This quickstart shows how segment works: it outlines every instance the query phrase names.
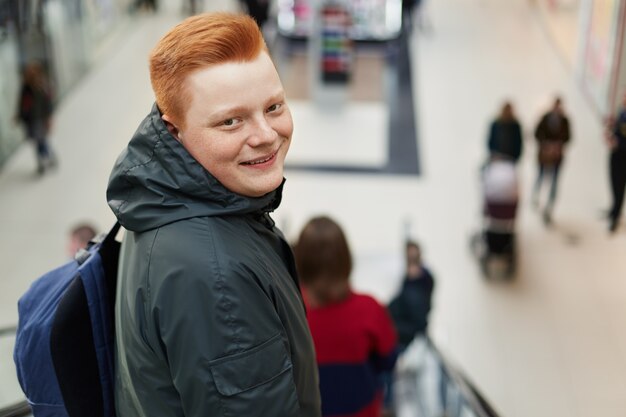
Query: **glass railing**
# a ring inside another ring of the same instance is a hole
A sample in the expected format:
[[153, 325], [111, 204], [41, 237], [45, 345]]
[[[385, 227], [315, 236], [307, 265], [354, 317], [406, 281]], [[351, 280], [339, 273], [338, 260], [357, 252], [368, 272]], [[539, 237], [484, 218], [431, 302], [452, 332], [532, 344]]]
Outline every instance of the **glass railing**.
[[398, 359], [393, 387], [395, 417], [498, 417], [498, 415], [485, 398], [468, 379], [458, 369], [445, 359], [444, 355], [435, 347], [431, 340], [425, 337], [417, 337]]
[[0, 417], [18, 417], [31, 415], [32, 414], [17, 380], [15, 367], [12, 355], [15, 342], [15, 328], [0, 329]]

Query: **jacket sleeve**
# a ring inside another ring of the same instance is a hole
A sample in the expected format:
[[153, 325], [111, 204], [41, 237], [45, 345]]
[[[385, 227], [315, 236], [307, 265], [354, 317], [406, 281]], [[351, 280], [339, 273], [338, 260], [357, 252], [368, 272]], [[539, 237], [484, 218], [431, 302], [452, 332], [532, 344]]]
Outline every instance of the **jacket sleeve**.
[[378, 371], [387, 371], [393, 369], [397, 356], [397, 336], [395, 328], [388, 311], [384, 306], [382, 306], [372, 299], [371, 335], [374, 349], [374, 364]]
[[534, 133], [535, 138], [540, 142], [544, 140], [545, 138], [546, 122], [547, 116], [543, 115], [540, 121], [537, 126]]
[[562, 135], [563, 133], [562, 139], [563, 143], [566, 143], [570, 141], [571, 137], [571, 128], [569, 120], [567, 117], [564, 117], [563, 120], [564, 125]]
[[222, 416], [298, 416], [298, 403], [288, 343], [283, 333], [283, 327], [271, 299], [250, 269], [240, 265], [235, 256], [217, 252], [213, 243], [207, 242], [200, 253], [197, 247], [186, 247], [186, 241], [168, 245], [167, 256], [151, 260], [150, 281], [152, 289], [149, 322], [153, 325], [158, 343], [154, 348], [161, 351], [166, 360], [173, 383], [178, 391], [185, 417]]
[[487, 142], [488, 146], [488, 150], [490, 154], [497, 150], [496, 147], [496, 137], [495, 133], [496, 129], [496, 123], [492, 122], [489, 129], [488, 139]]
[[22, 122], [27, 122], [30, 118], [30, 114], [32, 107], [32, 95], [29, 91], [25, 85], [22, 85], [18, 99], [17, 109], [17, 113], [15, 117]]
[[516, 123], [515, 126], [514, 141], [515, 145], [514, 156], [514, 161], [517, 162], [521, 156], [523, 151], [523, 138], [522, 131], [521, 127], [519, 123]]

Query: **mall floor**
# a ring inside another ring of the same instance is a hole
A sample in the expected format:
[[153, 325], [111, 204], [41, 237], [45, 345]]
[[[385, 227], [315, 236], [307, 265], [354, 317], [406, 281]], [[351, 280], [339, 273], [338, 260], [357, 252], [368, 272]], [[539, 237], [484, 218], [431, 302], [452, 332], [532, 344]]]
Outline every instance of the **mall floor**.
[[[608, 207], [607, 152], [602, 142], [599, 118], [582, 93], [569, 64], [555, 48], [531, 3], [521, 0], [438, 0], [426, 2], [431, 31], [413, 31], [410, 42], [420, 175], [408, 175], [288, 170], [283, 202], [274, 217], [292, 240], [304, 222], [313, 215], [328, 214], [343, 224], [355, 256], [354, 287], [387, 302], [397, 287], [402, 271], [402, 242], [407, 234], [422, 242], [425, 261], [436, 275], [437, 283], [430, 332], [437, 345], [466, 373], [503, 417], [622, 417], [626, 408], [626, 225], [610, 236], [600, 214]], [[22, 146], [0, 173], [0, 268], [0, 327], [16, 325], [15, 301], [37, 275], [64, 260], [67, 232], [77, 221], [89, 220], [104, 232], [114, 221], [105, 202], [105, 188], [111, 166], [153, 101], [148, 79], [146, 54], [165, 30], [180, 19], [180, 5], [164, 4], [159, 14], [140, 16], [119, 34], [102, 54], [96, 68], [63, 100], [56, 114], [52, 141], [60, 160], [59, 169], [37, 179], [32, 149]], [[485, 156], [484, 143], [488, 123], [506, 97], [513, 100], [526, 134], [525, 151], [520, 164], [522, 198], [518, 222], [519, 269], [514, 281], [488, 281], [483, 277], [469, 248], [469, 237], [480, 228], [479, 167]], [[545, 227], [529, 199], [534, 178], [536, 148], [532, 138], [532, 127], [555, 93], [561, 94], [573, 124], [574, 135], [563, 165], [553, 227]], [[326, 156], [336, 162], [378, 164], [388, 138], [367, 131], [359, 140], [322, 140], [316, 149], [315, 116], [310, 108], [294, 102], [294, 118], [308, 120], [307, 127], [294, 133], [293, 156], [306, 155], [304, 140], [322, 162]], [[237, 9], [232, 0], [207, 1], [207, 9]], [[346, 126], [324, 126], [325, 133]]]

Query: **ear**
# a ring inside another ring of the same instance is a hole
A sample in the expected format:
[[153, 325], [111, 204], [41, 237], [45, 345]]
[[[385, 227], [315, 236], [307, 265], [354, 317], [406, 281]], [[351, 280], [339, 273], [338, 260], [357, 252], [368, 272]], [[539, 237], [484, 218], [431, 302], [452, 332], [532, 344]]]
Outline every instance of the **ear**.
[[182, 135], [180, 130], [173, 121], [171, 117], [169, 115], [163, 114], [162, 117], [167, 129], [172, 136], [177, 140], [182, 143]]

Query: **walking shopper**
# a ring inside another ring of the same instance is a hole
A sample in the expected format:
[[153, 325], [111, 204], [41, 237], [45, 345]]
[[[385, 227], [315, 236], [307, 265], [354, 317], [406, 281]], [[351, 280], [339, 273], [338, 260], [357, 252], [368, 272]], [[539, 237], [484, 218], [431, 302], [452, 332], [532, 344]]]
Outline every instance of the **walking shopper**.
[[571, 133], [569, 120], [563, 109], [561, 97], [556, 97], [552, 107], [549, 111], [542, 116], [535, 130], [535, 136], [538, 142], [538, 173], [533, 192], [533, 204], [538, 207], [539, 205], [539, 196], [542, 183], [548, 173], [551, 177], [551, 185], [548, 199], [543, 211], [543, 219], [545, 224], [548, 225], [552, 223], [552, 213], [556, 199], [558, 178], [559, 173], [563, 158], [565, 147], [569, 142], [571, 137]]
[[22, 82], [17, 110], [16, 119], [22, 123], [26, 132], [27, 139], [33, 143], [35, 147], [37, 164], [37, 174], [43, 175], [46, 169], [56, 166], [56, 158], [49, 144], [49, 135], [52, 123], [53, 105], [51, 92], [43, 68], [39, 62], [31, 62], [24, 68]]
[[609, 214], [609, 231], [612, 233], [616, 231], [620, 220], [626, 185], [626, 94], [624, 94], [622, 105], [620, 110], [608, 127], [607, 138], [610, 151], [610, 159], [609, 163], [610, 171], [610, 177], [612, 196], [612, 205]]
[[519, 159], [522, 153], [523, 148], [522, 131], [520, 124], [515, 115], [512, 103], [507, 101], [502, 107], [499, 115], [490, 125], [489, 133], [487, 143], [490, 156], [495, 155], [509, 159], [516, 163]]

